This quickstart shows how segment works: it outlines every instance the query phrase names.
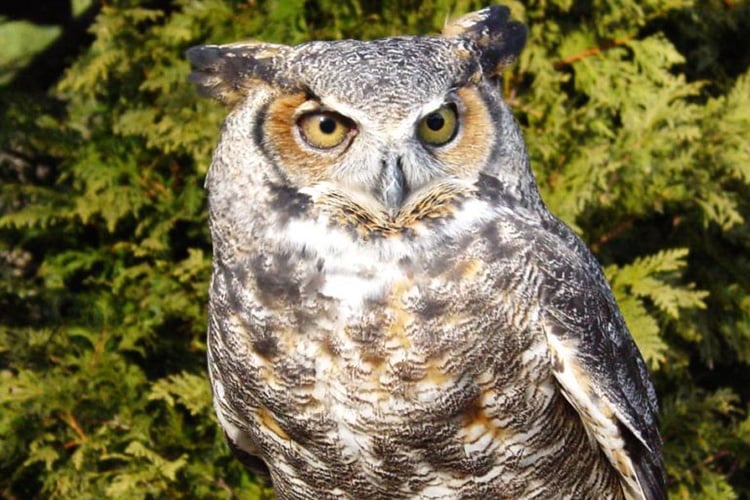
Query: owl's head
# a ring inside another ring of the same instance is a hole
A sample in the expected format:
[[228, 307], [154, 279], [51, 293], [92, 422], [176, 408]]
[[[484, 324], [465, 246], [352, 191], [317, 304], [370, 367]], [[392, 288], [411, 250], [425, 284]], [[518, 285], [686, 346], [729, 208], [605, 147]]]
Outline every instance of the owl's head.
[[241, 185], [274, 186], [306, 194], [321, 203], [376, 220], [401, 218], [429, 203], [450, 202], [451, 196], [471, 189], [482, 176], [490, 179], [520, 204], [535, 205], [538, 198], [521, 135], [498, 89], [501, 70], [516, 59], [526, 41], [525, 26], [510, 20], [508, 8], [494, 5], [447, 24], [440, 36], [393, 37], [370, 41], [319, 41], [291, 46], [252, 42], [194, 47], [187, 54], [194, 68], [191, 78], [202, 94], [218, 99], [233, 108], [224, 128], [207, 183], [209, 190]]

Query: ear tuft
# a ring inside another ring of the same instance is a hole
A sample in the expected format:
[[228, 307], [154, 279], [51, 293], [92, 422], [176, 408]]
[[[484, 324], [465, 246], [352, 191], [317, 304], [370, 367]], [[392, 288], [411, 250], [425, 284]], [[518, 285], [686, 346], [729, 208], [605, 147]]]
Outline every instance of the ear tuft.
[[504, 6], [490, 6], [475, 12], [470, 13], [446, 24], [442, 31], [443, 35], [447, 37], [455, 37], [468, 39], [473, 41], [479, 50], [482, 68], [485, 75], [492, 77], [498, 75], [504, 67], [515, 62], [525, 45], [527, 36], [527, 30], [524, 24], [510, 19], [510, 9]]
[[216, 99], [229, 106], [239, 101], [245, 94], [246, 89], [261, 83], [277, 84], [281, 70], [281, 60], [288, 46], [249, 41], [225, 45], [209, 45], [192, 47], [185, 53], [193, 68], [188, 80], [195, 85], [200, 95]]

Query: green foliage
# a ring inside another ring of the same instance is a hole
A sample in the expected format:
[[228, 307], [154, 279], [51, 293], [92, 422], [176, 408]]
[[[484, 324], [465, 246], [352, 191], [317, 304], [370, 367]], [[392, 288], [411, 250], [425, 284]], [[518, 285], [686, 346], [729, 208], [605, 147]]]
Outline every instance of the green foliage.
[[[232, 459], [213, 415], [205, 367], [205, 306], [211, 264], [202, 183], [225, 110], [215, 103], [198, 99], [186, 81], [185, 49], [195, 44], [228, 42], [249, 38], [288, 43], [312, 39], [359, 38], [438, 31], [448, 17], [481, 7], [481, 2], [436, 0], [376, 3], [359, 1], [113, 0], [105, 4], [73, 1], [76, 19], [91, 7], [99, 11], [65, 57], [67, 68], [61, 73], [47, 63], [49, 38], [28, 43], [29, 21], [10, 19], [0, 23], [0, 34], [26, 50], [5, 52], [0, 67], [3, 118], [0, 135], [0, 495], [9, 498], [269, 498], [269, 490]], [[750, 496], [750, 220], [750, 56], [744, 48], [750, 43], [750, 7], [747, 3], [709, 0], [508, 1], [515, 15], [530, 26], [530, 41], [518, 64], [507, 71], [504, 92], [523, 126], [540, 188], [551, 209], [575, 228], [601, 260], [628, 323], [653, 372], [662, 401], [662, 423], [671, 495], [675, 498], [741, 498]], [[39, 33], [55, 35], [61, 29], [39, 25]], [[28, 84], [30, 74], [55, 85]]]
[[675, 250], [664, 250], [652, 255], [637, 259], [633, 262], [622, 267], [613, 264], [605, 270], [623, 314], [645, 359], [649, 363], [652, 370], [658, 370], [660, 364], [666, 361], [667, 344], [660, 334], [659, 319], [676, 322], [680, 319], [681, 311], [685, 309], [704, 309], [707, 292], [694, 290], [692, 284], [680, 286], [678, 271], [685, 267], [688, 249]]

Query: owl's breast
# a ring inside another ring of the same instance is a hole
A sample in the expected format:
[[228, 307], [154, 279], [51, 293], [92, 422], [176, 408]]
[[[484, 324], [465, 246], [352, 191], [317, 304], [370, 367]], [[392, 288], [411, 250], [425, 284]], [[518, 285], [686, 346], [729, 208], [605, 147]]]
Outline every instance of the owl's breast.
[[[597, 470], [598, 457], [552, 380], [546, 343], [536, 321], [538, 306], [533, 268], [526, 265], [528, 247], [498, 238], [496, 226], [489, 225], [463, 237], [443, 240], [443, 244], [419, 248], [403, 238], [384, 251], [351, 244], [336, 232], [306, 245], [289, 245], [281, 251], [259, 253], [231, 265], [215, 267], [211, 304], [209, 354], [218, 411], [232, 430], [250, 437], [249, 451], [259, 454], [269, 465], [276, 484], [317, 497], [331, 484], [347, 484], [362, 498], [393, 498], [396, 493], [451, 498], [502, 491], [512, 497], [521, 497], [532, 482], [546, 475], [564, 474], [541, 464], [566, 463], [561, 450], [588, 449], [569, 467]], [[610, 481], [604, 472], [591, 476], [594, 482]], [[306, 236], [297, 228], [295, 239]]]

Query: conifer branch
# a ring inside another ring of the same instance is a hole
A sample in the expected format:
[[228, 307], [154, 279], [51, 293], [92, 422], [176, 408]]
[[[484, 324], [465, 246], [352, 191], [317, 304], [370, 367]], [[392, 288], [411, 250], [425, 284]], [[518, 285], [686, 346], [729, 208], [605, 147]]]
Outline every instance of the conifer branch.
[[77, 442], [76, 441], [72, 442], [71, 446], [78, 445], [84, 443], [88, 441], [88, 437], [79, 424], [74, 416], [71, 413], [67, 412], [60, 415], [60, 419], [73, 430], [78, 437], [79, 438]]
[[629, 219], [622, 222], [608, 232], [601, 236], [594, 242], [590, 246], [592, 252], [596, 254], [600, 250], [601, 246], [607, 243], [629, 228], [633, 225], [633, 219]]
[[515, 91], [512, 97], [506, 97], [505, 99], [509, 106], [513, 109], [518, 112], [522, 112], [532, 116], [536, 119], [542, 119], [544, 116], [544, 114], [538, 110], [528, 105], [526, 101], [522, 100], [515, 96]]
[[705, 458], [702, 462], [703, 465], [709, 465], [713, 463], [717, 460], [721, 459], [725, 457], [730, 456], [730, 452], [726, 450], [720, 450], [712, 454]]
[[577, 53], [573, 54], [553, 63], [553, 69], [560, 70], [586, 58], [598, 55], [605, 51], [615, 47], [626, 45], [634, 36], [629, 36], [624, 38], [605, 41], [601, 46], [589, 48]]

